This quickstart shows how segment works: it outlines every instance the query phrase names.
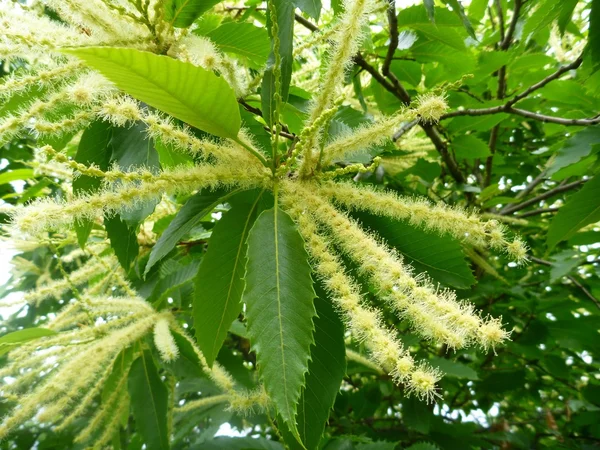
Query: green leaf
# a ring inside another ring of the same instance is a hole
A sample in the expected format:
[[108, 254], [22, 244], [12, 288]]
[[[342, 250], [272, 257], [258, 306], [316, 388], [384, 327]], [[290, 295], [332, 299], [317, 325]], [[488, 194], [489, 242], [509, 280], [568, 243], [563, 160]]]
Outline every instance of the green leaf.
[[591, 0], [591, 8], [589, 18], [589, 28], [588, 39], [589, 53], [593, 64], [596, 68], [600, 63], [600, 0]]
[[473, 369], [465, 364], [438, 357], [434, 357], [429, 361], [433, 367], [438, 367], [446, 376], [451, 377], [462, 379], [475, 380], [479, 380], [477, 372]]
[[460, 135], [452, 139], [452, 148], [453, 148], [457, 159], [467, 159], [471, 160], [479, 158], [484, 158], [491, 155], [488, 145], [482, 140], [472, 135]]
[[164, 56], [133, 49], [106, 47], [89, 47], [86, 48], [63, 50], [64, 53], [71, 54], [82, 59], [89, 65], [104, 75], [126, 93], [199, 129], [220, 137], [236, 139], [241, 123], [237, 102], [234, 92], [224, 79], [202, 68]]
[[592, 152], [600, 150], [600, 126], [585, 128], [585, 129], [573, 135], [565, 141], [563, 145], [557, 152], [553, 159], [550, 160], [547, 174], [552, 175], [564, 168], [578, 162], [592, 153]]
[[168, 0], [164, 2], [164, 20], [171, 24], [173, 27], [182, 28], [190, 26], [203, 13], [207, 11], [220, 2], [220, 0]]
[[295, 6], [305, 13], [310, 17], [314, 19], [318, 22], [322, 6], [321, 0], [294, 0]]
[[366, 226], [377, 233], [406, 258], [406, 262], [410, 264], [419, 272], [426, 272], [434, 281], [459, 289], [467, 289], [475, 283], [475, 279], [462, 251], [460, 243], [451, 237], [443, 236], [414, 227], [403, 221], [398, 221], [361, 212], [352, 214]]
[[128, 386], [133, 414], [139, 431], [143, 438], [148, 450], [165, 450], [169, 448], [169, 440], [167, 432], [168, 392], [159, 375], [150, 351], [144, 351], [133, 363], [130, 370], [128, 381]]
[[127, 225], [118, 214], [110, 217], [104, 216], [104, 224], [112, 247], [120, 264], [127, 273], [139, 252], [139, 246], [137, 240], [137, 234], [136, 227]]
[[417, 63], [413, 61], [393, 60], [390, 67], [391, 71], [395, 74], [398, 80], [402, 81], [407, 82], [414, 87], [418, 86], [421, 80], [421, 64]]
[[474, 31], [473, 27], [465, 13], [464, 8], [462, 4], [459, 0], [444, 0], [447, 5], [450, 5], [454, 13], [459, 17], [465, 28], [469, 34], [473, 39], [476, 39], [475, 31]]
[[317, 316], [314, 320], [315, 331], [314, 336], [315, 342], [311, 349], [311, 359], [309, 363], [304, 388], [299, 402], [297, 416], [298, 428], [302, 441], [307, 449], [318, 448], [332, 407], [340, 387], [346, 368], [344, 333], [344, 327], [330, 300], [324, 291], [317, 286], [318, 296], [315, 301]]
[[147, 299], [148, 302], [153, 304], [153, 307], [157, 310], [161, 308], [164, 301], [174, 292], [181, 288], [187, 283], [192, 281], [198, 270], [198, 263], [193, 262], [178, 269], [173, 271], [167, 275], [159, 279], [154, 288], [151, 294]]
[[151, 268], [174, 248], [181, 238], [187, 234], [202, 218], [208, 214], [220, 203], [225, 202], [228, 197], [238, 191], [233, 191], [228, 194], [224, 191], [219, 190], [212, 192], [200, 191], [189, 199], [171, 222], [152, 249], [150, 256], [145, 269], [144, 276], [147, 275]]
[[27, 328], [6, 334], [0, 338], [0, 355], [3, 355], [15, 348], [26, 342], [43, 337], [48, 336], [56, 335], [57, 332], [49, 329], [41, 328]]
[[508, 117], [505, 113], [499, 114], [469, 117], [467, 116], [453, 118], [447, 128], [453, 134], [458, 135], [462, 134], [466, 131], [472, 130], [475, 131], [486, 131], [498, 124]]
[[[160, 168], [159, 157], [154, 145], [154, 141], [147, 135], [147, 125], [142, 122], [138, 122], [130, 127], [117, 127], [113, 128], [110, 144], [112, 151], [111, 160], [115, 162], [119, 168], [126, 172], [140, 168], [144, 168], [153, 172], [158, 172]], [[159, 199], [156, 199], [144, 202], [132, 209], [120, 212], [120, 217], [131, 227], [136, 226], [154, 211], [155, 206], [159, 203]]]
[[280, 414], [296, 438], [300, 440], [296, 422], [297, 406], [304, 384], [310, 356], [310, 348], [313, 343], [313, 318], [316, 314], [313, 302], [315, 297], [311, 277], [311, 270], [303, 240], [290, 217], [275, 204], [275, 208], [264, 211], [256, 221], [249, 235], [246, 274], [246, 283], [243, 298], [247, 308], [248, 334], [257, 357], [258, 369], [266, 390]]
[[147, 125], [142, 122], [136, 122], [132, 127], [115, 127], [112, 134], [111, 143], [112, 151], [111, 160], [117, 163], [120, 168], [126, 171], [130, 171], [142, 167], [152, 171], [157, 171], [160, 167], [159, 156], [154, 146], [154, 141], [147, 135]]
[[[276, 10], [276, 18], [279, 32], [278, 35], [280, 43], [279, 50], [281, 61], [281, 97], [283, 102], [287, 101], [292, 72], [293, 56], [293, 29], [295, 21], [294, 5], [291, 0], [271, 0]], [[264, 74], [261, 86], [261, 105], [264, 119], [268, 125], [272, 124], [274, 120], [272, 116], [274, 111], [275, 78], [273, 72], [273, 66], [275, 63], [275, 58], [273, 46], [271, 15], [267, 13], [267, 25], [271, 42], [271, 52], [269, 56], [267, 69]]]
[[250, 67], [259, 70], [263, 68], [267, 62], [270, 50], [270, 46], [268, 33], [266, 29], [255, 26], [249, 23], [235, 22], [227, 22], [207, 34], [220, 50], [226, 53], [231, 53], [243, 57], [247, 59]]
[[407, 448], [406, 450], [440, 450], [439, 447], [431, 443], [427, 442], [421, 442], [414, 444]]
[[[92, 163], [102, 170], [108, 170], [111, 158], [112, 150], [109, 144], [112, 136], [112, 126], [107, 122], [98, 120], [93, 122], [89, 127], [85, 129], [81, 137], [75, 158], [75, 161], [90, 166]], [[96, 177], [92, 177], [85, 175], [81, 175], [73, 180], [73, 190], [74, 194], [91, 193], [97, 191], [101, 184], [101, 180]], [[75, 229], [80, 247], [84, 248], [94, 223], [90, 220], [80, 220], [75, 222]]]
[[0, 173], [0, 185], [8, 183], [13, 181], [30, 179], [34, 177], [34, 173], [33, 169], [16, 169], [14, 170]]
[[596, 175], [594, 178], [586, 182], [582, 189], [570, 197], [563, 207], [562, 206], [550, 224], [548, 231], [547, 240], [548, 249], [550, 250], [556, 246], [560, 241], [567, 239], [574, 235], [578, 230], [587, 225], [596, 222], [600, 220], [600, 175]]
[[257, 439], [249, 437], [238, 438], [230, 437], [220, 436], [211, 440], [205, 441], [202, 445], [202, 450], [284, 450], [284, 447], [280, 443], [262, 438]]
[[425, 8], [427, 12], [427, 15], [431, 23], [435, 23], [435, 15], [434, 0], [423, 0], [423, 3]]
[[209, 365], [215, 360], [224, 341], [230, 326], [242, 309], [241, 299], [244, 288], [244, 271], [246, 266], [247, 240], [248, 234], [258, 214], [260, 202], [263, 192], [252, 195], [251, 201], [237, 204], [219, 220], [212, 231], [208, 249], [201, 263], [196, 280], [193, 315], [197, 341]]

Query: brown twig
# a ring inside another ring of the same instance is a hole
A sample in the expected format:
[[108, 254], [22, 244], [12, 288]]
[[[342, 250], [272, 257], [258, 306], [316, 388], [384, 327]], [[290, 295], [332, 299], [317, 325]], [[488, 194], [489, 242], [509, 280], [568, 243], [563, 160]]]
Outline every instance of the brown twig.
[[508, 208], [506, 208], [499, 212], [500, 215], [507, 215], [526, 208], [548, 198], [566, 191], [570, 190], [579, 186], [583, 184], [587, 181], [582, 179], [568, 184], [561, 185], [555, 188], [545, 192], [529, 200], [516, 204], [512, 205]]
[[[573, 284], [583, 292], [585, 296], [593, 302], [598, 309], [600, 309], [600, 302], [595, 296], [573, 276], [567, 274], [566, 278], [570, 280]], [[552, 266], [553, 262], [531, 256], [528, 258], [533, 262], [543, 265], [548, 266]]]
[[[448, 149], [447, 143], [443, 140], [434, 125], [430, 124], [420, 123], [421, 126], [438, 151], [452, 176], [458, 183], [465, 183], [465, 178]], [[366, 61], [359, 52], [354, 58], [354, 62], [360, 67], [371, 75], [382, 87], [395, 96], [407, 106], [411, 103], [411, 96], [397, 79], [395, 83], [389, 81], [376, 69]], [[303, 17], [296, 15], [295, 18], [297, 22], [314, 32], [319, 31], [319, 28]]]

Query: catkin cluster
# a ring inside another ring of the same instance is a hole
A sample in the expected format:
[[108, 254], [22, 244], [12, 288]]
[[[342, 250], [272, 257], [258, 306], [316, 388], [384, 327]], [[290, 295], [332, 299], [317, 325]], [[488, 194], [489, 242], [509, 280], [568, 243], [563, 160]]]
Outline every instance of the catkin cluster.
[[[268, 150], [257, 145], [251, 133], [243, 128], [235, 140], [202, 138], [170, 116], [151, 110], [75, 59], [58, 52], [61, 47], [106, 45], [133, 48], [164, 55], [217, 72], [232, 85], [238, 97], [256, 93], [258, 83], [250, 81], [241, 62], [219, 52], [209, 38], [195, 36], [187, 30], [176, 30], [163, 18], [159, 2], [108, 2], [100, 0], [46, 0], [64, 22], [51, 21], [39, 11], [8, 2], [0, 4], [0, 59], [19, 57], [28, 63], [28, 70], [6, 78], [0, 89], [0, 96], [4, 101], [28, 92], [40, 91], [35, 100], [24, 102], [16, 111], [0, 118], [0, 144], [23, 136], [44, 137], [78, 136], [92, 121], [103, 120], [118, 128], [142, 122], [150, 138], [190, 156], [194, 163], [157, 171], [141, 168], [127, 170], [115, 166], [107, 170], [81, 163], [48, 145], [40, 146], [37, 153], [45, 158], [31, 163], [39, 173], [60, 174], [60, 178], [95, 177], [102, 182], [98, 192], [76, 195], [67, 191], [63, 198], [44, 199], [11, 209], [13, 237], [28, 245], [32, 236], [46, 241], [54, 230], [63, 233], [79, 221], [90, 220], [100, 227], [104, 217], [129, 211], [151, 200], [193, 194], [203, 189], [257, 189], [273, 191], [275, 199], [293, 219], [306, 244], [314, 270], [353, 337], [368, 350], [371, 360], [409, 392], [428, 400], [434, 400], [441, 373], [423, 361], [416, 361], [402, 344], [395, 327], [385, 321], [383, 310], [391, 310], [426, 340], [453, 349], [475, 346], [489, 351], [509, 338], [499, 318], [482, 317], [468, 301], [459, 301], [453, 292], [436, 288], [424, 274], [418, 274], [391, 248], [351, 217], [351, 211], [364, 211], [455, 238], [466, 246], [504, 251], [515, 261], [526, 260], [526, 247], [520, 239], [508, 240], [504, 227], [495, 220], [485, 221], [472, 212], [415, 198], [409, 198], [347, 180], [347, 174], [370, 172], [380, 163], [337, 166], [352, 154], [385, 142], [401, 124], [413, 121], [436, 123], [448, 107], [443, 96], [425, 94], [397, 113], [330, 137], [330, 121], [346, 100], [343, 87], [346, 72], [360, 46], [371, 15], [382, 9], [376, 0], [346, 0], [338, 21], [323, 33], [324, 38], [305, 42], [297, 54], [310, 52], [319, 80], [312, 73], [310, 82], [318, 85], [301, 132], [286, 143], [279, 142], [280, 124], [274, 125], [272, 144]], [[216, 363], [210, 368], [201, 352], [170, 312], [157, 311], [132, 288], [114, 256], [93, 256], [61, 279], [49, 280], [26, 294], [24, 300], [33, 306], [73, 291], [75, 296], [47, 326], [58, 333], [10, 351], [8, 365], [0, 370], [0, 377], [15, 377], [15, 382], [1, 386], [0, 394], [18, 404], [0, 425], [0, 438], [32, 417], [64, 428], [94, 408], [118, 358], [124, 358], [114, 392], [97, 407], [76, 441], [102, 447], [119, 426], [121, 414], [128, 407], [127, 372], [135, 355], [142, 351], [142, 338], [150, 334], [160, 357], [167, 363], [176, 359], [180, 352], [174, 332], [187, 341], [204, 371], [224, 393], [178, 406], [176, 413], [224, 402], [239, 413], [269, 406], [269, 398], [262, 387], [254, 391], [236, 391], [232, 377]], [[349, 259], [377, 290], [377, 302], [367, 302], [361, 295], [359, 283], [344, 266]], [[319, 53], [308, 50], [326, 39], [330, 42], [320, 72], [316, 66]], [[84, 250], [62, 257], [69, 264], [89, 256]], [[107, 250], [106, 235], [95, 235], [93, 244]], [[274, 68], [275, 89], [281, 88], [281, 70]], [[277, 91], [275, 116], [282, 99]]]

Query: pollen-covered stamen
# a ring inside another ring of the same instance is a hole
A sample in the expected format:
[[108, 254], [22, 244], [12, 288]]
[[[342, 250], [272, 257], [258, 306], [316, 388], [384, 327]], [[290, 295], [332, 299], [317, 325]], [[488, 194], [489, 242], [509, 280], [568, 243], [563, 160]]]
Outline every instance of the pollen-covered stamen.
[[169, 321], [165, 318], [160, 318], [156, 323], [154, 327], [154, 342], [163, 360], [167, 362], [171, 362], [178, 358], [179, 354], [179, 350], [171, 333], [169, 327]]

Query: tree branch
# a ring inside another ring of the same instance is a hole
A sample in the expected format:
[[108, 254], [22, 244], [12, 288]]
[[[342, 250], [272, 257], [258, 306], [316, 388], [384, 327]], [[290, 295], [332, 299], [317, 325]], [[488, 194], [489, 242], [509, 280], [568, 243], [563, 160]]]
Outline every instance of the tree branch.
[[[434, 125], [430, 124], [420, 123], [421, 126], [434, 145], [455, 181], [459, 183], [465, 183], [465, 178], [448, 149], [447, 145], [442, 139]], [[359, 52], [354, 58], [354, 62], [360, 67], [365, 70], [379, 83], [389, 92], [395, 96], [406, 105], [411, 104], [411, 98], [409, 93], [397, 80], [390, 82], [376, 69], [366, 61]], [[295, 20], [313, 32], [320, 31], [318, 27], [299, 15], [295, 15]]]
[[562, 66], [550, 75], [526, 89], [509, 100], [505, 104], [488, 108], [468, 109], [453, 111], [445, 114], [439, 119], [442, 120], [459, 116], [477, 116], [504, 113], [519, 115], [541, 121], [568, 125], [585, 126], [600, 123], [600, 114], [590, 118], [582, 119], [571, 119], [549, 116], [513, 107], [518, 102], [561, 76], [568, 71], [578, 68], [582, 63], [583, 58], [580, 55], [576, 60], [569, 64]]
[[569, 184], [565, 184], [545, 192], [531, 199], [524, 202], [518, 204], [512, 205], [508, 208], [506, 208], [499, 212], [500, 215], [507, 215], [526, 208], [548, 198], [561, 193], [573, 189], [583, 184], [588, 180], [578, 180]]
[[546, 213], [552, 213], [556, 212], [560, 209], [558, 208], [543, 208], [535, 210], [526, 212], [518, 215], [517, 217], [520, 218], [528, 217], [536, 215], [538, 215]]

